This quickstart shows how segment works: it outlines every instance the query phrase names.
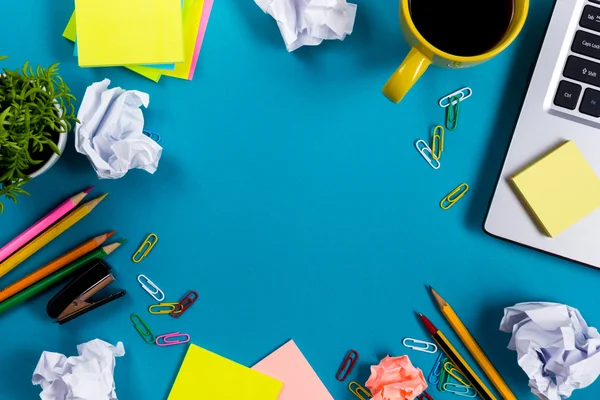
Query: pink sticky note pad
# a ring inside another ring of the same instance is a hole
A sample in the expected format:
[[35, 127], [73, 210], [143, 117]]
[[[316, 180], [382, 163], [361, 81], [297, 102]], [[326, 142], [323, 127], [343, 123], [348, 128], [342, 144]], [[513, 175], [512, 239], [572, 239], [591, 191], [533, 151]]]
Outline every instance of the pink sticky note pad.
[[277, 400], [334, 400], [293, 340], [291, 340], [251, 368], [262, 373], [283, 382], [283, 388]]
[[192, 80], [194, 75], [198, 59], [203, 42], [206, 31], [212, 8], [214, 0], [205, 0], [204, 3], [203, 9], [197, 37], [195, 47], [194, 53], [190, 70], [188, 80]]

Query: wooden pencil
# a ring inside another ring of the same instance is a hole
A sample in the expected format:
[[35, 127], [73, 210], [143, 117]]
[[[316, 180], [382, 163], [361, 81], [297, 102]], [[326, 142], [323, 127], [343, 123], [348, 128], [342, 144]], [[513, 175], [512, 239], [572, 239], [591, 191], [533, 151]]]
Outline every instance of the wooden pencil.
[[478, 344], [451, 307], [434, 289], [430, 287], [431, 292], [437, 303], [443, 315], [484, 372], [498, 391], [504, 400], [516, 400], [515, 396], [485, 354]]
[[436, 328], [431, 321], [419, 312], [418, 314], [429, 333], [436, 342], [440, 348], [448, 357], [452, 363], [468, 380], [479, 395], [484, 400], [496, 400], [496, 398], [479, 377], [463, 358], [440, 330]]
[[2, 262], [21, 248], [38, 235], [75, 208], [93, 188], [92, 187], [71, 197], [48, 214], [27, 229], [7, 244], [0, 249], [0, 262]]
[[[39, 281], [22, 291], [0, 303], [0, 314], [43, 292], [74, 275], [77, 271], [86, 265], [89, 260], [85, 261], [87, 254], [84, 258], [80, 259], [60, 270]], [[90, 259], [97, 258], [101, 258], [111, 253], [126, 241], [124, 240], [99, 248], [92, 252], [101, 255], [100, 257], [93, 257]]]
[[83, 204], [26, 245], [6, 260], [0, 264], [0, 277], [5, 275], [24, 261], [71, 227], [72, 226], [90, 213], [108, 194], [105, 194], [87, 203]]
[[77, 260], [83, 258], [85, 262], [89, 261], [89, 257], [83, 257], [87, 254], [96, 254], [96, 252], [92, 252], [100, 246], [110, 237], [116, 232], [114, 231], [96, 237], [73, 249], [67, 253], [44, 266], [4, 289], [0, 290], [0, 302], [1, 302], [43, 279], [55, 272]]

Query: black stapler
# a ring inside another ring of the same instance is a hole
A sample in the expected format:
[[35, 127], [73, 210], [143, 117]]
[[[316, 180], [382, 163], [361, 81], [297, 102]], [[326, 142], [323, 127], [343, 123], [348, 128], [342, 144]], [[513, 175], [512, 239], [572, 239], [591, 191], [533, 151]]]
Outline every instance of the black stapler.
[[56, 318], [59, 324], [63, 324], [94, 309], [106, 304], [125, 295], [126, 291], [123, 290], [98, 300], [91, 298], [116, 280], [110, 271], [110, 266], [100, 259], [90, 261], [76, 277], [54, 297], [50, 300], [47, 306], [47, 313], [52, 318]]

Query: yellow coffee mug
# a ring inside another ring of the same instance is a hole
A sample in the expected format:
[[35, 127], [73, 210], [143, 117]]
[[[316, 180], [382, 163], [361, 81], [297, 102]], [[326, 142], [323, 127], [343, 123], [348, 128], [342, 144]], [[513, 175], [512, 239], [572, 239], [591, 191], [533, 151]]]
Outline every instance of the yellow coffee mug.
[[383, 93], [388, 99], [396, 103], [400, 102], [410, 89], [423, 74], [431, 64], [446, 68], [464, 68], [476, 65], [491, 59], [509, 46], [519, 34], [525, 22], [529, 7], [529, 0], [514, 0], [514, 12], [513, 17], [503, 37], [498, 44], [483, 54], [467, 57], [450, 54], [435, 47], [420, 34], [413, 21], [410, 12], [410, 0], [400, 0], [400, 23], [403, 34], [412, 48], [404, 61], [384, 86]]

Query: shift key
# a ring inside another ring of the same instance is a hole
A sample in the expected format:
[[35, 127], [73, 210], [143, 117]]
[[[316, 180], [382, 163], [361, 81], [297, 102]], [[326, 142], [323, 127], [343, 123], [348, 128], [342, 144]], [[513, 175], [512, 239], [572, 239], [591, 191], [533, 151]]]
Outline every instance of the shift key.
[[563, 73], [564, 76], [578, 81], [590, 84], [595, 86], [600, 87], [600, 64], [593, 62], [574, 56], [569, 56]]

